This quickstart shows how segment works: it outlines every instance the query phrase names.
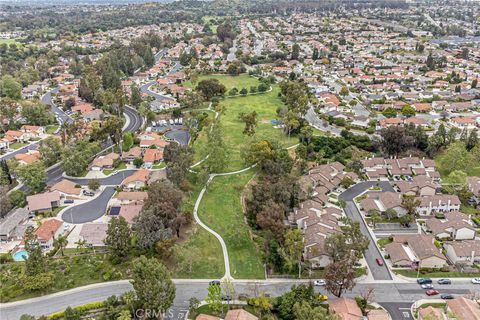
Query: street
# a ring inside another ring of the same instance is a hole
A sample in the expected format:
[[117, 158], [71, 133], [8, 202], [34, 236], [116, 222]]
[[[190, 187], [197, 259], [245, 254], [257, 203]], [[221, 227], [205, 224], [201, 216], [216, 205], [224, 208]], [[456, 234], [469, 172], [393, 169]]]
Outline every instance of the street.
[[[76, 306], [97, 301], [102, 301], [112, 295], [119, 295], [133, 288], [127, 279], [120, 281], [101, 283], [73, 289], [46, 296], [4, 304], [0, 304], [0, 316], [2, 320], [17, 320], [22, 314], [41, 315], [49, 314], [63, 310], [68, 306]], [[390, 311], [394, 320], [411, 318], [409, 314], [409, 306], [416, 300], [428, 298], [417, 283], [387, 283], [377, 282], [375, 283], [358, 283], [352, 291], [345, 294], [346, 297], [353, 297], [363, 294], [371, 288], [374, 292], [372, 300], [379, 303]], [[174, 303], [169, 314], [169, 319], [176, 319], [188, 309], [188, 301], [192, 296], [202, 300], [206, 299], [209, 280], [194, 280], [180, 279], [174, 280], [177, 289]], [[234, 281], [236, 294], [244, 293], [250, 295], [265, 293], [277, 296], [289, 291], [292, 285], [302, 283], [307, 283], [308, 280], [301, 281], [278, 279], [256, 281], [248, 280]], [[452, 285], [437, 287], [441, 293], [466, 294], [476, 291], [477, 287], [466, 280], [453, 280]], [[330, 294], [326, 293], [322, 287], [315, 287], [316, 291], [328, 295], [330, 299], [335, 298]]]
[[115, 193], [115, 187], [106, 187], [99, 196], [89, 201], [82, 204], [76, 205], [65, 210], [62, 215], [62, 220], [68, 223], [75, 224], [80, 224], [93, 221], [101, 217], [105, 214], [107, 207], [108, 202]]

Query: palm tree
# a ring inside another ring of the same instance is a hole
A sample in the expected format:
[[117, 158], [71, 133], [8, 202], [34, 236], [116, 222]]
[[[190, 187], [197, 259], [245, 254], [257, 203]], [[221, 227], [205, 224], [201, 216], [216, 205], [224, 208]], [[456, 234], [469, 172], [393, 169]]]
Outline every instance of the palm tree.
[[77, 249], [81, 251], [86, 248], [86, 241], [81, 239], [80, 239], [76, 242], [74, 243], [77, 245]]
[[58, 238], [54, 239], [54, 246], [58, 246], [61, 252], [61, 255], [64, 256], [64, 250], [68, 243], [66, 236], [62, 235], [61, 234]]

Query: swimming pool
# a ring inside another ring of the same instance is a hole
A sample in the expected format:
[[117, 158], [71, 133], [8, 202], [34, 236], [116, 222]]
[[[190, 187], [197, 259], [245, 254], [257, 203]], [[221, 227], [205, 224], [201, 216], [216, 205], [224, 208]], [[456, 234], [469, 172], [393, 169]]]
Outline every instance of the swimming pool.
[[14, 261], [25, 261], [28, 257], [28, 253], [24, 250], [19, 250], [21, 251], [17, 251], [13, 256]]

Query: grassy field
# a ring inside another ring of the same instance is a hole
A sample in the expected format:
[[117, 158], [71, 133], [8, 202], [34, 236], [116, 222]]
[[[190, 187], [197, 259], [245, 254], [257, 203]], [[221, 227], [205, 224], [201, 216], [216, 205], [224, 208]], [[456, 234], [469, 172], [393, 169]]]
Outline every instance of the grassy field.
[[53, 286], [42, 291], [26, 291], [19, 280], [24, 271], [24, 263], [20, 262], [11, 263], [7, 263], [0, 265], [0, 283], [2, 283], [0, 290], [0, 302], [5, 302], [26, 299], [46, 294], [49, 294], [89, 284], [120, 279], [125, 278], [129, 264], [112, 265], [104, 254], [89, 254], [81, 256], [71, 257], [66, 256], [61, 259], [49, 259], [47, 270], [53, 273], [54, 277], [54, 282]]
[[209, 186], [208, 191], [205, 195], [200, 206], [199, 212], [199, 216], [202, 221], [221, 235], [227, 246], [229, 254], [231, 273], [234, 278], [254, 278], [259, 279], [264, 278], [264, 270], [259, 250], [253, 240], [250, 228], [245, 221], [240, 197], [245, 186], [254, 174], [253, 170], [241, 174], [229, 176], [216, 177]]
[[46, 127], [46, 133], [49, 134], [54, 134], [56, 130], [57, 130], [59, 126], [57, 125], [50, 125]]
[[28, 145], [27, 143], [23, 143], [15, 142], [17, 143], [13, 143], [9, 145], [10, 149], [16, 150]]
[[108, 175], [110, 175], [113, 171], [118, 170], [126, 169], [127, 167], [125, 162], [121, 162], [113, 169], [107, 169], [103, 170], [103, 174]]
[[[442, 165], [443, 154], [442, 156], [441, 154], [434, 158], [437, 165], [437, 169], [439, 172], [442, 178], [443, 182], [448, 183], [448, 175], [449, 173]], [[477, 166], [475, 166], [469, 167], [466, 173], [468, 177], [469, 176], [476, 176], [480, 177], [480, 163], [479, 161]]]
[[[252, 86], [257, 86], [261, 83], [255, 78], [246, 74], [236, 76], [220, 75], [203, 75], [199, 77], [197, 83], [203, 80], [210, 79], [218, 79], [227, 89], [227, 93], [231, 88], [235, 87], [240, 91], [243, 87], [248, 89]], [[183, 84], [188, 87], [193, 87], [191, 82], [188, 81]]]
[[[229, 165], [225, 168], [225, 172], [237, 170], [246, 167], [241, 154], [247, 145], [253, 140], [267, 139], [280, 142], [283, 146], [288, 147], [297, 143], [299, 140], [295, 137], [288, 138], [282, 130], [274, 128], [270, 121], [276, 119], [276, 109], [284, 104], [278, 96], [279, 89], [278, 86], [274, 86], [272, 91], [264, 94], [241, 97], [229, 98], [221, 101], [221, 105], [225, 107], [225, 111], [220, 117], [220, 121], [222, 125], [224, 133], [224, 140], [228, 149], [229, 159]], [[248, 137], [243, 134], [244, 124], [238, 117], [241, 112], [248, 113], [257, 111], [257, 115], [258, 126], [254, 137]], [[204, 158], [208, 153], [206, 146], [206, 134], [202, 133], [194, 144], [194, 148], [197, 160]]]

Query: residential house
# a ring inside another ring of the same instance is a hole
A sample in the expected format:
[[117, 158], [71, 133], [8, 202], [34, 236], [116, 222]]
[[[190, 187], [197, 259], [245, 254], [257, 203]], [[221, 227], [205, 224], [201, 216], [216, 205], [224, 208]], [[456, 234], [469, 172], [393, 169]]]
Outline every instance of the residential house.
[[138, 190], [144, 188], [147, 184], [150, 172], [146, 169], [140, 169], [130, 176], [124, 179], [123, 183], [122, 181], [122, 187], [123, 185], [125, 189], [134, 190]]
[[137, 158], [142, 158], [142, 154], [143, 150], [139, 147], [134, 147], [130, 149], [130, 150], [122, 152], [122, 157], [123, 161], [130, 163], [131, 163]]
[[376, 210], [381, 213], [385, 213], [387, 210], [392, 209], [396, 211], [398, 217], [406, 214], [407, 210], [402, 206], [402, 198], [400, 194], [395, 192], [377, 192], [373, 191], [368, 193], [368, 197], [360, 202], [360, 207], [367, 215], [370, 210]]
[[15, 238], [19, 239], [24, 234], [21, 234], [19, 238], [17, 232], [17, 227], [23, 222], [27, 220], [29, 215], [29, 212], [27, 208], [18, 208], [8, 213], [5, 217], [1, 219], [0, 224], [0, 241], [8, 241]]
[[472, 265], [476, 263], [480, 262], [480, 240], [465, 240], [463, 241], [455, 241], [445, 242], [443, 246], [445, 248], [447, 257], [453, 264]]
[[45, 131], [44, 127], [39, 126], [27, 125], [22, 125], [20, 131], [24, 133], [24, 138], [28, 140], [39, 138], [45, 135]]
[[162, 160], [163, 158], [163, 153], [161, 150], [157, 149], [146, 149], [143, 156], [144, 166], [146, 168], [152, 168], [154, 164], [155, 164]]
[[467, 240], [475, 238], [476, 232], [472, 222], [469, 216], [460, 212], [455, 211], [445, 213], [445, 217], [442, 219], [432, 218], [426, 220], [426, 230], [431, 233], [437, 238], [443, 239], [462, 240]]
[[471, 191], [476, 197], [480, 197], [480, 177], [477, 177], [473, 176], [471, 177], [467, 177], [467, 186], [470, 192]]
[[431, 235], [424, 235], [417, 234], [413, 235], [393, 235], [393, 242], [386, 245], [385, 250], [389, 256], [393, 266], [398, 267], [411, 267], [414, 262], [418, 263], [421, 268], [442, 268], [447, 264], [447, 260], [440, 250], [440, 249], [435, 246], [434, 242], [435, 238]]
[[431, 196], [435, 195], [437, 191], [441, 186], [435, 182], [429, 177], [425, 175], [420, 176], [414, 176], [412, 181], [406, 181], [402, 180], [394, 182], [394, 185], [399, 192], [403, 195], [416, 196]]
[[461, 296], [451, 300], [447, 300], [447, 314], [453, 314], [456, 320], [480, 320], [480, 308], [479, 304], [475, 301], [466, 298]]
[[50, 191], [57, 191], [64, 197], [79, 197], [82, 193], [82, 188], [78, 187], [75, 183], [69, 180], [63, 179], [52, 186], [50, 187]]
[[337, 315], [340, 319], [345, 320], [359, 320], [363, 319], [363, 315], [361, 310], [354, 299], [347, 298], [341, 297], [328, 302], [329, 308], [330, 311]]
[[19, 153], [15, 155], [15, 159], [17, 160], [20, 165], [26, 165], [31, 164], [35, 162], [40, 160], [41, 155], [39, 151], [35, 150], [29, 150], [25, 153]]
[[112, 169], [114, 166], [115, 162], [119, 159], [119, 155], [115, 153], [110, 153], [108, 154], [103, 156], [99, 156], [93, 160], [92, 164], [90, 169], [94, 171], [100, 171], [106, 169]]
[[29, 196], [27, 196], [28, 210], [31, 212], [49, 212], [60, 205], [60, 194], [57, 190], [52, 192], [47, 192]]
[[225, 320], [258, 320], [259, 318], [253, 315], [247, 311], [242, 309], [233, 309], [228, 311], [224, 319]]
[[82, 239], [87, 247], [101, 247], [106, 246], [104, 242], [107, 236], [108, 224], [106, 223], [86, 223], [81, 226], [81, 230], [79, 234], [80, 239]]
[[461, 203], [457, 195], [440, 194], [437, 195], [421, 197], [415, 198], [420, 201], [420, 203], [416, 210], [419, 215], [427, 215], [444, 212], [459, 211]]
[[140, 213], [143, 207], [143, 204], [131, 203], [133, 204], [129, 204], [121, 205], [120, 207], [119, 216], [121, 216], [125, 219], [128, 224], [133, 224], [135, 219]]
[[58, 238], [64, 231], [64, 227], [63, 229], [64, 222], [60, 220], [56, 219], [51, 219], [43, 222], [40, 226], [35, 232], [35, 234], [41, 247], [44, 249], [49, 249], [53, 247], [54, 239]]
[[438, 308], [432, 307], [434, 306], [427, 306], [429, 307], [419, 309], [418, 314], [418, 320], [444, 320], [445, 318], [442, 310]]
[[471, 117], [458, 117], [450, 119], [450, 123], [454, 126], [460, 129], [464, 129], [471, 130], [476, 128], [476, 122], [475, 118]]
[[119, 200], [122, 204], [128, 204], [134, 202], [136, 203], [145, 201], [148, 197], [148, 193], [144, 191], [132, 191], [128, 192], [123, 191], [119, 192], [118, 192], [115, 198]]
[[169, 143], [161, 138], [157, 133], [143, 133], [139, 135], [140, 143], [140, 147], [143, 149], [154, 147], [162, 151]]

